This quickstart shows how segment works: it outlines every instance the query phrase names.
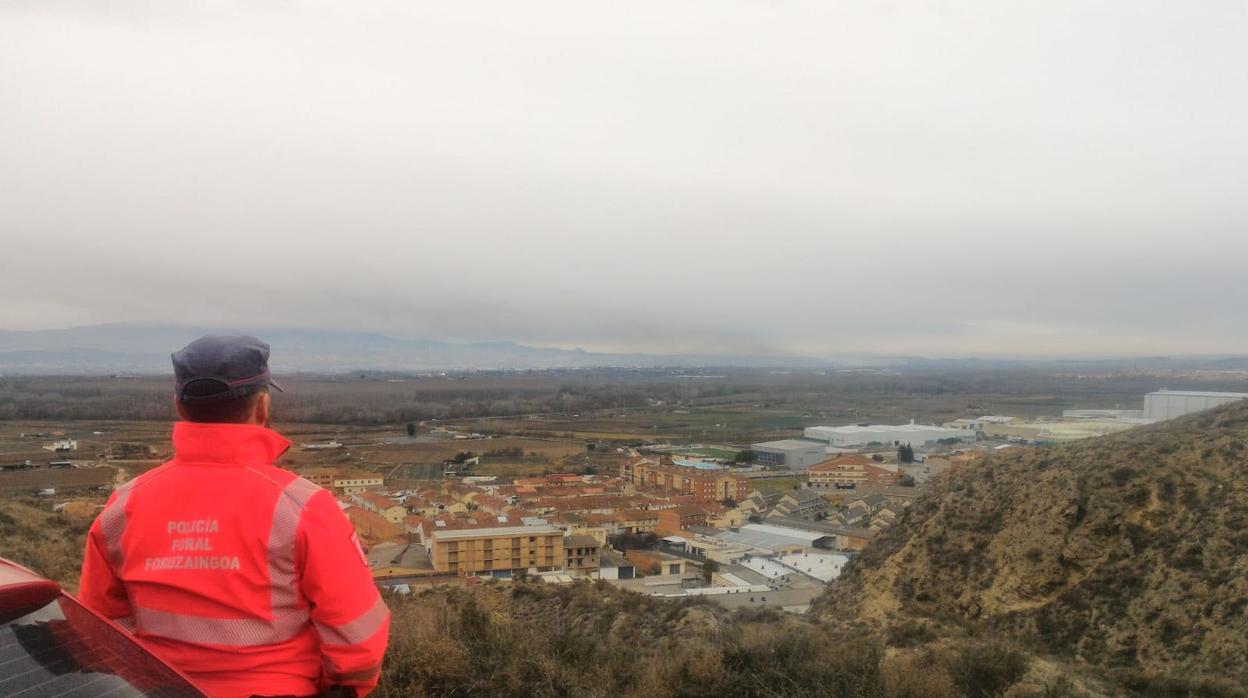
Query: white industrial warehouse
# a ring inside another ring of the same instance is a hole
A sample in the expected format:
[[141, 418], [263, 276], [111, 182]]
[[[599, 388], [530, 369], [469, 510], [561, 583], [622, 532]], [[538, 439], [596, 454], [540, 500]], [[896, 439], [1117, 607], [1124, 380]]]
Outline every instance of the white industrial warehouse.
[[804, 430], [805, 439], [821, 441], [835, 447], [851, 447], [878, 444], [888, 446], [899, 446], [905, 444], [919, 446], [936, 442], [942, 439], [975, 440], [975, 433], [962, 429], [910, 423], [905, 425], [854, 425], [837, 427], [821, 426], [809, 427]]
[[756, 455], [756, 463], [773, 467], [780, 467], [798, 471], [805, 471], [810, 467], [827, 459], [827, 444], [823, 442], [797, 439], [787, 439], [776, 441], [752, 444], [751, 449]]
[[1169, 390], [1164, 389], [1146, 394], [1143, 417], [1150, 420], [1166, 420], [1248, 398], [1247, 393]]

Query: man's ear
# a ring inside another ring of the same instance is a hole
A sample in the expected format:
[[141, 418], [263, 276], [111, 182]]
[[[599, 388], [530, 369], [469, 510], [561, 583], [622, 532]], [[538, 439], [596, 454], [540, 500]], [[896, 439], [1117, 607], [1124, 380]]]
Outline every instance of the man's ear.
[[183, 406], [179, 399], [175, 395], [173, 399], [175, 411], [179, 418], [185, 421], [189, 421], [187, 417]]
[[270, 422], [270, 396], [268, 391], [262, 391], [259, 396], [256, 402], [253, 414], [253, 423], [263, 426], [269, 426]]

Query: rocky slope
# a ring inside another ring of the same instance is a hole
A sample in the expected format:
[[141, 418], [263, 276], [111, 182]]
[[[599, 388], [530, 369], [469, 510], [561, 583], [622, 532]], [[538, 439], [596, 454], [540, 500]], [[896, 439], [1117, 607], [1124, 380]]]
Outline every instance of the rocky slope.
[[1150, 692], [1161, 686], [1179, 684], [1213, 694], [1240, 694], [1248, 683], [1248, 402], [1117, 435], [1068, 445], [1003, 454], [949, 476], [852, 565], [843, 580], [820, 601], [816, 609], [827, 619], [851, 619], [886, 629], [893, 638], [917, 635], [920, 639], [952, 629], [1015, 637], [1036, 651], [1068, 660]]

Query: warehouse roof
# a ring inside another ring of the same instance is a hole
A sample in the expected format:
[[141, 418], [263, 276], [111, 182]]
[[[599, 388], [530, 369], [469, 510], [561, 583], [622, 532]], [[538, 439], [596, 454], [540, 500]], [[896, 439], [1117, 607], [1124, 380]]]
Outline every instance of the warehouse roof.
[[797, 439], [786, 439], [780, 440], [753, 444], [753, 448], [767, 448], [783, 450], [802, 448], [825, 448], [827, 445], [820, 442]]
[[788, 546], [797, 545], [811, 548], [817, 540], [829, 537], [829, 534], [805, 531], [785, 527], [762, 524], [751, 524], [742, 527], [737, 531], [731, 531], [721, 532], [718, 537], [722, 540], [768, 550], [774, 550]]
[[853, 527], [832, 524], [826, 521], [814, 521], [781, 517], [771, 521], [779, 527], [783, 523], [785, 528], [795, 528], [812, 532], [818, 532], [830, 535], [841, 535], [857, 537], [873, 538], [877, 533], [867, 528]]

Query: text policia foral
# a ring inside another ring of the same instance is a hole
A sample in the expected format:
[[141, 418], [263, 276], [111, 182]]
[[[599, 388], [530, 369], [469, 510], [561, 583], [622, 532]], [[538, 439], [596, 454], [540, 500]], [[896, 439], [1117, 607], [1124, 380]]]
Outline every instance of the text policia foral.
[[[220, 531], [219, 522], [215, 519], [193, 519], [195, 520], [167, 521], [167, 533], [170, 537], [169, 553], [211, 553], [213, 549], [213, 535]], [[176, 570], [237, 570], [241, 568], [238, 556], [204, 555], [184, 555], [145, 558], [144, 569], [153, 571]]]

